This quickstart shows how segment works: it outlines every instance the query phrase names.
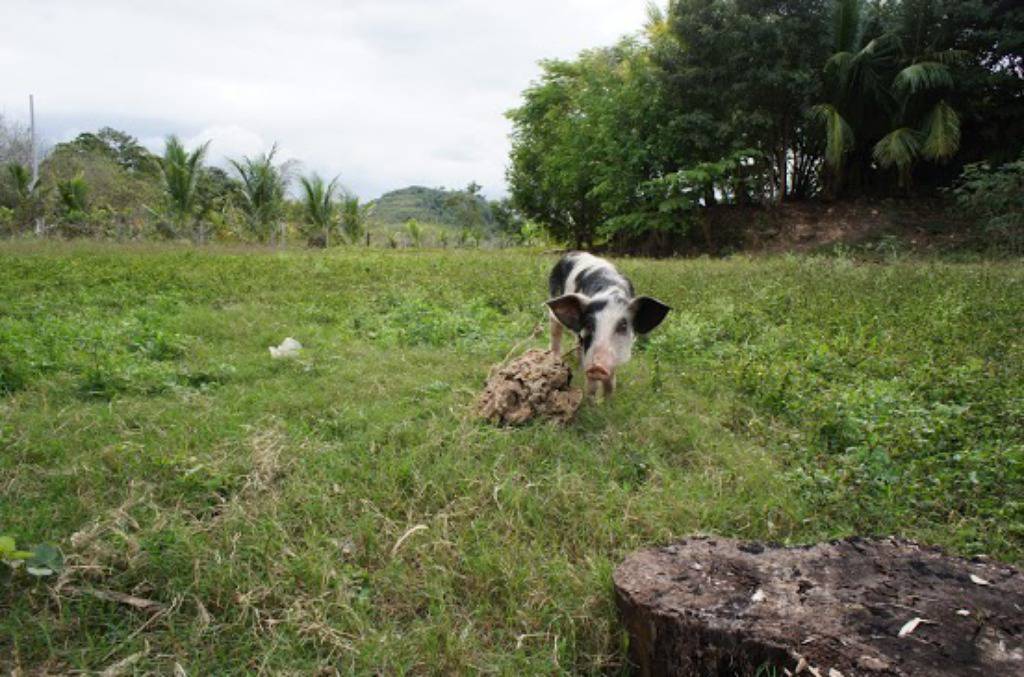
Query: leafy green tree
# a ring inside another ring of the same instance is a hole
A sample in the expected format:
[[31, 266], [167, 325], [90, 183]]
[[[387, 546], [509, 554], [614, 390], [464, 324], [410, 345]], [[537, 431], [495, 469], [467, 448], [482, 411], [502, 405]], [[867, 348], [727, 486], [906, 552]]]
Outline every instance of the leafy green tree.
[[418, 248], [422, 246], [424, 234], [423, 226], [415, 219], [409, 219], [405, 225], [406, 230], [409, 236], [411, 246]]
[[245, 213], [251, 230], [260, 241], [269, 239], [272, 246], [279, 240], [283, 245], [284, 231], [281, 219], [285, 204], [285, 196], [291, 173], [291, 163], [275, 164], [275, 158], [278, 148], [276, 143], [269, 152], [253, 157], [245, 157], [240, 160], [230, 160], [241, 182], [242, 203], [241, 208]]
[[198, 206], [198, 218], [210, 225], [214, 235], [228, 235], [228, 224], [238, 220], [238, 206], [243, 201], [239, 182], [233, 178], [224, 170], [219, 167], [209, 166], [201, 169], [196, 189], [196, 202]]
[[338, 189], [338, 181], [337, 177], [326, 183], [322, 177], [315, 173], [309, 177], [301, 177], [302, 199], [305, 221], [323, 237], [323, 246], [330, 247], [330, 231], [337, 226], [337, 204], [335, 198], [335, 194]]
[[49, 190], [39, 181], [33, 182], [31, 172], [26, 166], [16, 163], [9, 163], [7, 167], [7, 174], [14, 192], [13, 217], [16, 229], [23, 232], [31, 230], [35, 224], [43, 218], [46, 211], [46, 201]]
[[95, 235], [88, 202], [88, 187], [82, 173], [65, 180], [58, 180], [55, 185], [57, 193], [59, 210], [58, 225], [62, 234], [68, 236]]
[[88, 187], [90, 232], [97, 235], [110, 234], [120, 238], [147, 236], [154, 224], [153, 213], [160, 211], [165, 198], [160, 173], [147, 173], [130, 171], [113, 159], [110, 154], [102, 150], [89, 151], [60, 144], [43, 160], [40, 170], [41, 181], [48, 187], [54, 187], [60, 182], [66, 182], [80, 175]]
[[[788, 46], [813, 26], [814, 14], [800, 22], [788, 21], [784, 8], [800, 3], [774, 3], [786, 7], [770, 9], [777, 21], [759, 22], [769, 10], [738, 9], [759, 4], [713, 1], [671, 3], [667, 15], [653, 10], [643, 38], [622, 40], [613, 47], [585, 51], [574, 61], [544, 62], [541, 80], [523, 93], [523, 105], [509, 113], [513, 123], [513, 146], [508, 177], [513, 204], [527, 217], [544, 224], [551, 236], [584, 248], [602, 241], [621, 247], [666, 251], [698, 221], [678, 206], [685, 200], [657, 181], [693, 168], [705, 173], [699, 205], [711, 206], [720, 201], [775, 201], [792, 194], [807, 195], [813, 191], [814, 151], [802, 142], [802, 102], [813, 100], [816, 66], [801, 62], [801, 77], [784, 78], [791, 66], [782, 57], [803, 58]], [[757, 46], [782, 53], [780, 65], [750, 73], [750, 64], [766, 57], [751, 46], [762, 22], [773, 28]], [[704, 172], [751, 148], [741, 171]], [[693, 29], [711, 24], [716, 30]], [[736, 83], [722, 92], [723, 82]]]
[[727, 198], [729, 185], [735, 191], [743, 190], [743, 169], [754, 161], [758, 154], [753, 148], [733, 152], [727, 157], [715, 162], [703, 162], [679, 171], [670, 173], [647, 182], [643, 186], [645, 192], [659, 196], [658, 209], [680, 221], [699, 225], [707, 250], [713, 250], [716, 245], [706, 213], [702, 212], [707, 194], [718, 186], [722, 187], [722, 196]]
[[[824, 30], [826, 0], [681, 0], [670, 3], [661, 29], [653, 18], [652, 58], [658, 66], [664, 107], [671, 109], [658, 142], [664, 144], [670, 172], [705, 162], [716, 162], [742, 149], [757, 149], [760, 157], [751, 178], [760, 180], [750, 187], [753, 200], [772, 203], [791, 198], [807, 198], [815, 192], [820, 146], [807, 132], [806, 108], [821, 98], [820, 66], [829, 53]], [[717, 190], [711, 189], [702, 200], [709, 205], [717, 202]]]
[[96, 132], [85, 132], [78, 135], [74, 140], [56, 145], [55, 151], [73, 155], [101, 155], [110, 159], [130, 174], [146, 174], [155, 177], [159, 175], [160, 165], [159, 159], [142, 146], [135, 137], [125, 132], [109, 127], [105, 127]]
[[453, 216], [454, 225], [463, 229], [484, 228], [493, 221], [493, 217], [489, 210], [489, 206], [486, 200], [480, 194], [481, 186], [472, 180], [463, 191], [451, 191], [445, 195], [444, 200], [443, 210]]
[[79, 219], [83, 218], [88, 209], [88, 187], [82, 174], [79, 174], [65, 181], [58, 181], [56, 185], [61, 208], [65, 217], [69, 219]]
[[866, 39], [866, 0], [835, 0], [833, 26], [836, 52], [826, 61], [825, 74], [831, 101], [814, 107], [813, 112], [824, 124], [826, 132], [826, 163], [832, 174], [834, 193], [848, 174], [855, 190], [861, 187], [874, 162], [883, 169], [895, 168], [900, 189], [909, 190], [913, 167], [921, 160], [940, 162], [950, 159], [960, 147], [960, 117], [949, 102], [954, 85], [952, 66], [966, 57], [962, 52], [942, 47], [935, 32], [938, 4], [932, 0], [904, 0], [892, 17], [876, 17], [883, 30], [877, 37]]
[[354, 195], [345, 195], [341, 202], [341, 229], [351, 244], [359, 244], [366, 235], [369, 221], [375, 206], [371, 203], [361, 203], [359, 197]]
[[497, 231], [516, 240], [521, 234], [526, 220], [523, 215], [518, 211], [510, 198], [504, 198], [500, 200], [495, 200], [490, 202], [490, 210], [493, 216], [494, 223]]
[[163, 213], [170, 219], [172, 235], [179, 236], [184, 233], [191, 233], [196, 241], [202, 244], [205, 240], [205, 230], [200, 218], [199, 191], [198, 187], [209, 142], [202, 144], [191, 152], [187, 151], [177, 136], [171, 135], [166, 139], [164, 155], [159, 164], [164, 194]]
[[[1024, 150], [1024, 15], [1024, 4], [1019, 2], [984, 0], [947, 0], [941, 4], [937, 31], [943, 36], [946, 45], [969, 56], [968, 64], [961, 64], [956, 73], [957, 90], [955, 100], [950, 102], [960, 114], [962, 140], [957, 159], [966, 163], [986, 161], [994, 165], [1015, 161]], [[945, 179], [955, 174], [955, 166], [938, 178]]]
[[583, 65], [565, 61], [546, 61], [541, 63], [543, 71], [540, 80], [524, 92], [522, 105], [507, 114], [513, 125], [511, 158], [507, 176], [512, 198], [517, 207], [528, 216], [544, 223], [555, 239], [572, 242], [576, 247], [590, 247], [594, 242], [598, 225], [603, 216], [598, 198], [592, 193], [598, 182], [594, 165], [586, 160], [589, 141], [583, 122], [586, 118], [579, 95], [582, 85]]

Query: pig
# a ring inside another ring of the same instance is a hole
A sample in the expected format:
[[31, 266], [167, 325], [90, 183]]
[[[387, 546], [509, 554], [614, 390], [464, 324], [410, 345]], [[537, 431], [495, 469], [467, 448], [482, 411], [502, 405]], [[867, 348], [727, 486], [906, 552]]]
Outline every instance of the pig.
[[546, 302], [550, 316], [551, 352], [560, 356], [563, 327], [577, 335], [581, 371], [586, 375], [585, 395], [595, 397], [599, 385], [605, 398], [614, 392], [616, 368], [630, 359], [632, 346], [637, 336], [652, 331], [664, 320], [671, 307], [649, 296], [635, 296], [633, 284], [608, 261], [588, 253], [574, 251], [566, 254], [554, 265], [549, 277], [550, 300]]

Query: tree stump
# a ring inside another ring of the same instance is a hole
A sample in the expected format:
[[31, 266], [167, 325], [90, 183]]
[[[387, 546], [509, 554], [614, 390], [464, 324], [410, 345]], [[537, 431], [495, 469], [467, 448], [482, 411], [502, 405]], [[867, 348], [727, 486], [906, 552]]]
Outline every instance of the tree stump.
[[702, 537], [632, 554], [614, 573], [617, 604], [630, 635], [630, 657], [642, 675], [770, 675], [802, 674], [829, 677], [864, 675], [1024, 675], [1024, 577], [1019, 570], [980, 558], [968, 560], [944, 555], [940, 550], [899, 539], [868, 540], [856, 539], [791, 548]]

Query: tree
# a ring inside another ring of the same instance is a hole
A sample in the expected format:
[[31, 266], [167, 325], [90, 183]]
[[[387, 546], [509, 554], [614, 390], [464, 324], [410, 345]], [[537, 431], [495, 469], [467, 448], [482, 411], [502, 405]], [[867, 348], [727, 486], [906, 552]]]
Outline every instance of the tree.
[[338, 178], [336, 177], [326, 184], [323, 178], [314, 173], [311, 177], [301, 177], [303, 205], [306, 220], [312, 228], [322, 233], [325, 248], [330, 246], [330, 232], [337, 224], [336, 220], [337, 206], [335, 199], [335, 193], [338, 188]]
[[88, 210], [88, 187], [82, 174], [78, 174], [70, 179], [63, 181], [58, 181], [56, 185], [61, 208], [66, 219], [73, 220], [83, 218]]
[[227, 223], [238, 220], [237, 207], [242, 201], [242, 195], [239, 182], [233, 178], [224, 170], [219, 167], [202, 167], [196, 189], [196, 201], [198, 208], [198, 218], [209, 225], [214, 231], [227, 229]]
[[14, 195], [13, 208], [13, 215], [15, 228], [25, 231], [31, 229], [38, 219], [42, 218], [46, 210], [46, 200], [49, 190], [40, 182], [33, 182], [31, 172], [26, 166], [14, 162], [7, 164], [7, 175], [12, 186]]
[[[774, 204], [790, 197], [804, 198], [814, 194], [819, 146], [808, 133], [804, 109], [820, 99], [820, 66], [828, 54], [824, 30], [826, 0], [682, 0], [670, 3], [665, 20], [667, 26], [652, 44], [653, 58], [659, 68], [665, 104], [675, 111], [667, 120], [675, 148], [671, 157], [680, 158], [674, 170], [705, 162], [716, 162], [739, 150], [750, 148], [759, 151], [760, 159], [751, 179], [759, 179], [751, 187], [753, 199]], [[714, 189], [704, 197], [707, 204], [717, 201]]]
[[412, 247], [418, 248], [422, 246], [424, 231], [422, 226], [417, 219], [411, 218], [406, 222], [405, 227], [410, 239], [410, 243]]
[[523, 227], [527, 221], [524, 217], [515, 207], [511, 199], [506, 197], [500, 200], [490, 201], [490, 210], [493, 216], [496, 229], [501, 233], [514, 239], [518, 239], [521, 236]]
[[154, 210], [160, 211], [165, 198], [160, 173], [147, 173], [130, 171], [117, 162], [108, 151], [100, 149], [90, 151], [60, 143], [43, 161], [40, 168], [41, 183], [54, 188], [58, 183], [71, 181], [79, 175], [87, 186], [90, 211], [90, 223], [98, 233], [106, 231], [121, 239], [133, 236], [142, 236], [152, 227]]
[[273, 161], [279, 147], [275, 144], [269, 152], [253, 157], [245, 157], [240, 160], [230, 160], [241, 181], [242, 202], [241, 206], [246, 215], [251, 231], [261, 240], [269, 239], [271, 244], [275, 244], [278, 228], [280, 232], [280, 240], [283, 245], [283, 225], [280, 221], [285, 203], [285, 195], [291, 172], [291, 163], [286, 162], [278, 165]]
[[0, 112], [0, 165], [5, 166], [11, 163], [16, 163], [21, 165], [30, 166], [32, 161], [31, 150], [31, 134], [29, 129], [23, 125], [5, 120], [4, 116]]
[[[946, 46], [970, 56], [965, 62], [957, 64], [955, 97], [951, 103], [961, 116], [961, 149], [957, 157], [958, 162], [968, 163], [987, 161], [996, 165], [1016, 160], [1024, 150], [1024, 4], [1007, 0], [947, 0], [941, 4], [937, 22]], [[958, 167], [952, 165], [938, 179], [946, 182], [956, 174]]]
[[441, 209], [443, 213], [451, 214], [454, 225], [465, 230], [482, 229], [494, 221], [487, 202], [480, 193], [481, 185], [472, 180], [463, 191], [454, 190], [446, 194], [442, 188], [437, 195], [445, 195]]
[[164, 194], [164, 205], [163, 213], [169, 218], [173, 236], [178, 236], [186, 232], [191, 233], [196, 241], [202, 244], [205, 240], [205, 230], [199, 217], [199, 192], [198, 188], [203, 169], [203, 164], [210, 142], [204, 143], [191, 152], [187, 151], [177, 136], [172, 135], [166, 138], [164, 155], [159, 164]]
[[58, 199], [58, 226], [64, 236], [76, 236], [93, 234], [88, 201], [88, 187], [83, 175], [79, 174], [66, 180], [58, 180], [55, 185]]
[[55, 150], [72, 155], [102, 155], [112, 160], [128, 173], [158, 176], [160, 169], [159, 159], [142, 146], [135, 137], [125, 132], [108, 127], [104, 127], [97, 132], [85, 132], [80, 134], [72, 141], [58, 144]]
[[375, 206], [371, 203], [362, 205], [358, 196], [346, 194], [341, 201], [341, 228], [351, 244], [358, 244], [366, 234], [369, 219], [373, 212]]
[[955, 85], [951, 66], [966, 58], [962, 52], [942, 47], [936, 27], [938, 3], [933, 0], [905, 0], [888, 16], [882, 14], [872, 19], [881, 26], [881, 34], [866, 41], [868, 19], [864, 0], [835, 0], [833, 24], [835, 51], [825, 65], [825, 77], [831, 100], [814, 108], [813, 113], [824, 123], [826, 144], [825, 158], [832, 177], [834, 194], [848, 177], [854, 191], [863, 187], [873, 162], [883, 169], [894, 168], [897, 173], [899, 189], [909, 190], [914, 165], [921, 160], [944, 162], [956, 154], [960, 144], [960, 117], [948, 101]]
[[[507, 176], [513, 205], [559, 240], [585, 247], [603, 243], [626, 248], [668, 251], [680, 238], [693, 242], [689, 227], [712, 223], [699, 211], [722, 203], [768, 205], [818, 194], [905, 193], [912, 184], [926, 188], [947, 185], [956, 177], [968, 137], [980, 158], [1007, 159], [1024, 149], [1024, 8], [1017, 3], [973, 0], [669, 0], [666, 11], [652, 6], [643, 32], [609, 47], [586, 50], [573, 60], [541, 62], [541, 77], [523, 93], [521, 105], [507, 114], [513, 123], [512, 148]], [[705, 229], [704, 246], [716, 239]]]
[[523, 104], [507, 113], [513, 125], [510, 165], [506, 175], [514, 203], [522, 212], [544, 224], [555, 239], [572, 242], [576, 247], [592, 246], [601, 216], [599, 200], [591, 193], [598, 182], [594, 171], [595, 166], [585, 159], [590, 141], [583, 122], [585, 118], [579, 94], [584, 66], [577, 63], [553, 60], [542, 62], [542, 78], [523, 93]]

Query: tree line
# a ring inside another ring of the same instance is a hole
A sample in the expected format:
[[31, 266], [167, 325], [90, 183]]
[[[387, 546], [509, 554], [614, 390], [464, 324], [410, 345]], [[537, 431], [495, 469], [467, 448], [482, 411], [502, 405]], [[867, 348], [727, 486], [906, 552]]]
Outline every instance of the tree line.
[[[573, 60], [544, 60], [540, 77], [523, 93], [521, 105], [507, 113], [515, 129], [507, 178], [514, 204], [528, 217], [543, 223], [556, 237], [580, 246], [667, 247], [685, 237], [710, 247], [713, 234], [707, 231], [706, 209], [720, 205], [770, 206], [793, 200], [922, 196], [965, 185], [965, 170], [1014, 172], [1024, 149], [1024, 8], [1019, 3], [965, 0], [670, 0], [664, 10], [652, 4], [644, 30], [611, 46], [587, 50]], [[1020, 185], [1020, 176], [1010, 176], [1010, 184]]]
[[[128, 133], [108, 127], [82, 134], [47, 151], [41, 164], [39, 181], [32, 182], [28, 130], [0, 118], [0, 234], [54, 234], [66, 237], [90, 236], [117, 239], [190, 239], [199, 244], [214, 239], [281, 244], [292, 230], [309, 245], [324, 247], [341, 243], [368, 244], [375, 204], [364, 202], [341, 184], [338, 178], [327, 179], [315, 173], [300, 176], [296, 161], [281, 161], [276, 144], [268, 152], [228, 160], [226, 169], [208, 164], [209, 142], [190, 149], [174, 134], [166, 138], [162, 154], [153, 154]], [[436, 238], [441, 246], [474, 246], [483, 240], [486, 226], [514, 237], [523, 224], [504, 201], [487, 202], [479, 195], [480, 185], [471, 182], [464, 191], [443, 191], [456, 231], [450, 239], [446, 231]], [[412, 218], [402, 231], [381, 233], [386, 246], [425, 244], [425, 226]]]

